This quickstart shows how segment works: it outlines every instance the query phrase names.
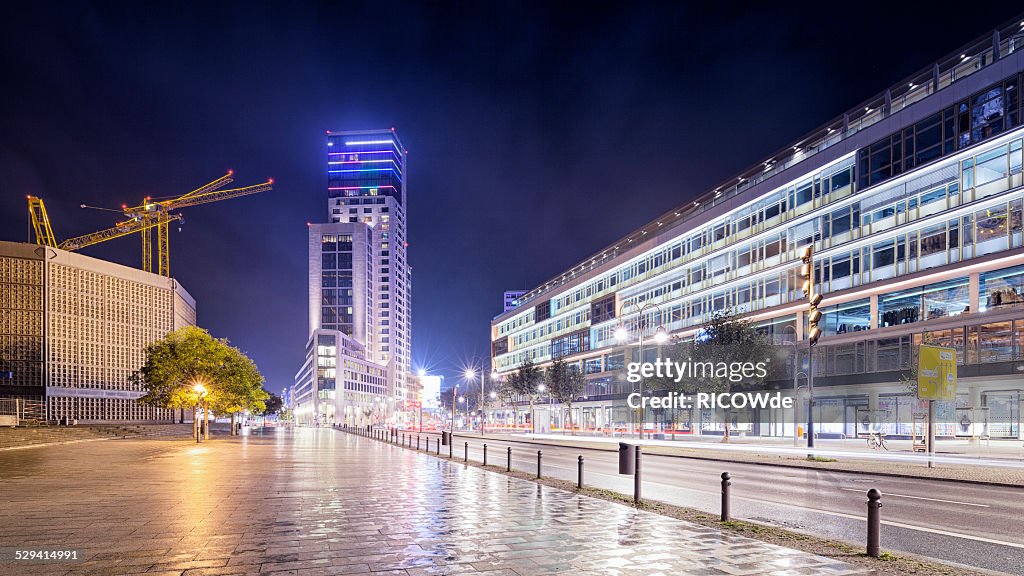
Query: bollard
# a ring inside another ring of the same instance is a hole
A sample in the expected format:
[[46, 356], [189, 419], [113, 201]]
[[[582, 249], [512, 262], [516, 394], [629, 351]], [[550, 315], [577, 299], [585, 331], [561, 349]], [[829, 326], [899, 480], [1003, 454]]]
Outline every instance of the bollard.
[[464, 461], [468, 463], [468, 442], [464, 442]]
[[449, 454], [448, 456], [450, 460], [453, 456], [453, 447], [454, 443], [450, 438], [449, 443]]
[[511, 472], [511, 466], [512, 448], [508, 446], [507, 451], [507, 472]]
[[578, 483], [577, 485], [578, 489], [583, 489], [584, 483], [584, 458], [582, 455], [578, 457]]
[[537, 454], [537, 477], [539, 480], [542, 476], [541, 470], [542, 458], [542, 451], [538, 449]]
[[420, 445], [421, 439], [419, 435], [417, 435], [416, 440], [417, 438], [416, 450], [419, 451], [420, 449]]
[[438, 438], [437, 440], [436, 451], [436, 455], [440, 456], [441, 438]]
[[487, 466], [487, 444], [483, 444], [483, 466]]
[[641, 484], [642, 486], [641, 467], [641, 454], [642, 452], [641, 447], [638, 443], [635, 448], [634, 484], [634, 502], [638, 505], [641, 501], [642, 497]]
[[731, 477], [728, 472], [723, 472], [721, 475], [721, 521], [726, 522], [730, 521], [730, 495]]
[[867, 493], [868, 500], [867, 504], [868, 508], [867, 523], [867, 555], [876, 558], [880, 557], [880, 523], [881, 493], [877, 489], [871, 488]]

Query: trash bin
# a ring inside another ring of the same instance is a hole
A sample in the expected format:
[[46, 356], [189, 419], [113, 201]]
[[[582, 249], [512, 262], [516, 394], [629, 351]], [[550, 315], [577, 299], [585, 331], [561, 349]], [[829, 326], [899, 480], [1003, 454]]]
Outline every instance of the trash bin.
[[442, 431], [442, 445], [447, 446], [449, 445], [450, 441], [450, 435], [447, 431]]
[[618, 451], [619, 459], [619, 474], [630, 475], [635, 474], [635, 445], [620, 442]]

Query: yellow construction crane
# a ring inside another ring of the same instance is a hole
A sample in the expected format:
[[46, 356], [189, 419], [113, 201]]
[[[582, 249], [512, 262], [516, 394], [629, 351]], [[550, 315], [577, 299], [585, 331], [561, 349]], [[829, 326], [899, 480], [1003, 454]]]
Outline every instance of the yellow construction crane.
[[151, 228], [157, 228], [157, 244], [158, 274], [169, 277], [169, 256], [168, 225], [173, 219], [169, 211], [187, 207], [240, 197], [271, 190], [274, 179], [269, 179], [265, 182], [250, 186], [231, 189], [220, 189], [233, 181], [233, 171], [229, 170], [225, 175], [186, 194], [176, 198], [158, 201], [147, 198], [142, 205], [133, 207], [123, 206], [123, 213], [131, 219], [137, 219], [146, 224], [142, 231], [143, 270], [153, 272], [152, 241]]
[[171, 214], [172, 210], [258, 193], [272, 189], [273, 180], [247, 187], [220, 190], [233, 180], [233, 171], [186, 194], [169, 200], [154, 201], [149, 198], [140, 206], [132, 207], [122, 206], [122, 211], [128, 218], [112, 227], [65, 240], [58, 244], [55, 239], [43, 199], [28, 195], [28, 209], [37, 244], [72, 251], [106, 241], [140, 232], [143, 240], [143, 269], [152, 272], [152, 229], [157, 228], [159, 275], [169, 276], [168, 223], [183, 220], [180, 213]]

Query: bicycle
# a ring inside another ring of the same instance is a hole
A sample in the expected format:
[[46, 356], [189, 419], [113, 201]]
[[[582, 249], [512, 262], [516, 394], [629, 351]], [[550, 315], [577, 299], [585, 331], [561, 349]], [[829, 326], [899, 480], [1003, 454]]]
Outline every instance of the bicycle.
[[888, 448], [886, 444], [884, 434], [879, 432], [880, 433], [869, 433], [867, 439], [867, 443], [870, 448], [876, 450], [880, 448], [884, 449], [888, 452]]

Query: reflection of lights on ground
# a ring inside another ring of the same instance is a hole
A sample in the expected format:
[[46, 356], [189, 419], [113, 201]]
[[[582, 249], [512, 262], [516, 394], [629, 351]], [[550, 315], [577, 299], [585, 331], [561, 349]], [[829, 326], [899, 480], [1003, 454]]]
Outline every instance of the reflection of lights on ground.
[[192, 456], [197, 455], [201, 455], [209, 452], [209, 448], [203, 447], [198, 447], [194, 448], [190, 448], [185, 451], [186, 455]]

